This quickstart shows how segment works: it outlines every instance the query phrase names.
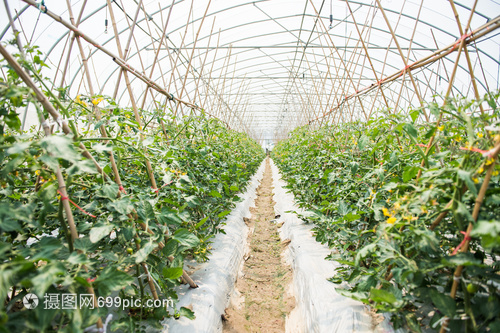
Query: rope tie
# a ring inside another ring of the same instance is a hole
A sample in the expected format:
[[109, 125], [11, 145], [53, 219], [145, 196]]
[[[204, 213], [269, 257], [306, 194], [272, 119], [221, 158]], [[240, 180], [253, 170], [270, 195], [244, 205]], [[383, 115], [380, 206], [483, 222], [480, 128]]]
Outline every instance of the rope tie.
[[489, 157], [492, 155], [494, 148], [490, 150], [483, 150], [478, 148], [472, 147], [459, 147], [460, 150], [464, 150], [471, 151], [475, 152], [480, 153], [484, 156], [482, 157]]
[[452, 48], [452, 50], [453, 50], [457, 49], [462, 42], [463, 41], [467, 38], [471, 36], [472, 34], [472, 32], [469, 32], [469, 33], [462, 35], [455, 43]]
[[414, 64], [408, 64], [408, 66], [407, 64], [401, 72], [400, 76], [403, 76], [405, 72], [409, 69], [410, 69], [410, 67]]
[[62, 201], [67, 200], [83, 213], [91, 217], [96, 218], [96, 216], [91, 214], [83, 209], [69, 198], [68, 196], [64, 196], [58, 189], [57, 194], [58, 192], [61, 196], [61, 199]]
[[460, 244], [456, 247], [452, 254], [452, 255], [456, 255], [461, 248], [463, 247], [466, 242], [471, 240], [471, 238], [466, 232], [462, 231], [461, 232], [464, 236], [464, 238]]

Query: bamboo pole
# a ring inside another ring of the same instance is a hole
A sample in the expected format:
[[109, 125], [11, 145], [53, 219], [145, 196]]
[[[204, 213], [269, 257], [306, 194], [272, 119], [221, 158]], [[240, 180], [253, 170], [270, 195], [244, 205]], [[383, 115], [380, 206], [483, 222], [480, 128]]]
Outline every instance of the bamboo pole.
[[[139, 114], [135, 99], [133, 93], [128, 75], [128, 72], [124, 72], [123, 74], [126, 84], [136, 121], [139, 124], [139, 128], [142, 133], [144, 124], [143, 123]], [[123, 59], [123, 54], [116, 22], [110, 0], [107, 0], [108, 8], [113, 28], [115, 35], [115, 39], [120, 59]], [[152, 167], [148, 158], [145, 162], [149, 178], [151, 182], [151, 186], [156, 193], [158, 190]]]
[[202, 104], [202, 108], [204, 109], [208, 108], [204, 105], [207, 105], [207, 101], [209, 94], [209, 88], [208, 83], [209, 85], [212, 80], [212, 74], [218, 51], [220, 43], [220, 38], [221, 30], [219, 29], [217, 41], [217, 45], [215, 49], [214, 57], [212, 61], [211, 67], [209, 73], [209, 77], [207, 87], [207, 92], [203, 103]]
[[[480, 98], [474, 74], [474, 70], [472, 65], [467, 47], [465, 47], [464, 50], [465, 55], [468, 66], [470, 76], [476, 100], [479, 100]], [[459, 16], [453, 1], [449, 1], [453, 11], [459, 31], [460, 35], [464, 37], [464, 30], [462, 30], [462, 26], [460, 22]], [[466, 33], [470, 25], [472, 18], [472, 13], [474, 13], [478, 0], [475, 0], [473, 5], [471, 9], [471, 14], [468, 22], [465, 31]], [[481, 103], [479, 107], [482, 114], [484, 114], [484, 109]]]
[[[415, 70], [419, 68], [424, 67], [445, 57], [454, 52], [458, 52], [462, 48], [460, 45], [467, 45], [486, 35], [490, 34], [494, 31], [500, 28], [500, 16], [489, 21], [471, 32], [464, 37], [457, 40], [453, 43], [440, 49], [425, 57], [413, 62], [408, 70]], [[358, 95], [363, 95], [377, 88], [375, 83], [370, 85], [347, 97], [348, 100], [355, 97]], [[382, 79], [381, 85], [387, 84], [398, 79], [402, 74], [402, 69]], [[455, 63], [457, 68], [458, 64]], [[318, 119], [313, 120], [317, 121]]]
[[[142, 3], [142, 0], [139, 0], [135, 14], [132, 26], [130, 30], [129, 37], [125, 48], [124, 55], [123, 59], [126, 60], [134, 30], [138, 17]], [[115, 89], [113, 95], [113, 99], [116, 99], [121, 81], [122, 76], [124, 71], [125, 71], [122, 67], [120, 71], [119, 71], [117, 80], [115, 85]]]
[[[495, 147], [491, 151], [488, 157], [492, 163], [487, 167], [487, 171], [480, 189], [475, 201], [475, 203], [472, 214], [472, 218], [476, 223], [478, 218], [480, 210], [490, 182], [492, 174], [495, 168], [496, 160], [500, 152], [500, 140], [496, 142]], [[451, 289], [450, 296], [454, 299], [456, 295], [464, 266], [459, 264], [455, 270], [453, 277], [453, 283]], [[471, 221], [469, 223], [464, 236], [464, 243], [460, 250], [461, 254], [462, 253], [468, 252], [470, 241], [470, 234], [472, 231], [474, 225]], [[447, 328], [449, 321], [447, 318], [441, 325], [440, 333], [444, 333], [448, 330]]]
[[[170, 6], [167, 18], [167, 20], [163, 28], [162, 37], [161, 35], [159, 46], [158, 44], [158, 49], [156, 50], [154, 59], [151, 68], [149, 76], [150, 81], [154, 72], [158, 57], [160, 52], [161, 46], [165, 37], [168, 25], [171, 15], [172, 10], [175, 2], [175, 0], [172, 0], [171, 6]], [[144, 93], [144, 97], [141, 106], [143, 109], [145, 104], [147, 93], [150, 87], [146, 85], [146, 92]], [[150, 35], [152, 38], [151, 34]]]
[[[90, 75], [87, 59], [84, 52], [79, 36], [76, 36], [76, 40], [82, 59], [85, 74], [87, 78], [88, 86], [89, 91], [91, 96], [94, 96], [94, 92]], [[111, 165], [115, 180], [121, 190], [123, 189], [121, 180], [113, 153], [111, 151], [109, 155]], [[101, 120], [100, 112], [98, 106], [92, 103], [92, 108], [97, 121]], [[71, 5], [69, 0], [66, 1], [71, 23], [74, 24], [74, 19]], [[101, 124], [100, 129], [101, 137], [108, 137], [108, 135], [104, 124]]]
[[387, 108], [389, 108], [389, 105], [383, 90], [380, 84], [379, 85], [380, 80], [379, 79], [376, 71], [371, 60], [371, 58], [364, 42], [363, 37], [360, 32], [353, 13], [350, 6], [348, 1], [346, 1], [347, 7], [349, 11], [355, 27], [359, 37], [369, 63], [376, 81], [377, 81], [377, 85], [379, 89]]
[[[457, 56], [448, 86], [448, 88], [444, 97], [443, 105], [445, 105], [448, 97], [453, 87], [453, 85], [461, 54], [462, 49], [467, 47], [465, 40], [465, 38], [461, 38], [459, 43]], [[426, 148], [425, 155], [429, 153], [435, 138], [435, 134], [431, 136]], [[474, 12], [472, 10], [465, 30], [467, 31], [471, 22]], [[442, 119], [442, 111], [441, 111], [435, 125], [437, 127], [440, 123]], [[419, 179], [422, 173], [422, 169], [419, 169], [418, 173], [416, 178]], [[422, 168], [424, 166], [425, 160], [423, 159], [421, 163]]]
[[[56, 21], [62, 24], [67, 28], [74, 32], [81, 37], [86, 41], [112, 58], [117, 64], [123, 68], [128, 72], [135, 76], [148, 85], [152, 88], [156, 90], [160, 93], [166, 96], [170, 99], [183, 104], [191, 108], [200, 109], [188, 102], [183, 101], [173, 96], [161, 87], [156, 83], [150, 80], [143, 74], [139, 72], [123, 60], [118, 56], [114, 54], [99, 44], [87, 35], [82, 32], [77, 28], [63, 19], [58, 15], [49, 10], [47, 10], [46, 14]], [[36, 8], [38, 4], [33, 0], [21, 0], [24, 2]]]
[[[195, 94], [193, 100], [193, 104], [196, 104], [196, 100], [198, 95], [199, 95], [199, 91], [198, 89], [201, 78], [203, 74], [206, 62], [207, 57], [209, 52], [207, 50], [205, 53], [204, 59], [202, 63], [198, 78], [196, 83], [196, 87]], [[215, 23], [215, 17], [214, 17], [210, 32], [208, 41], [207, 46], [210, 46], [210, 44], [212, 36]]]
[[[181, 90], [179, 97], [181, 99], [185, 91], [185, 88], [189, 71], [190, 71], [192, 64], [192, 60], [195, 52], [196, 46], [200, 32], [209, 9], [211, 2], [211, 0], [209, 0], [203, 16], [199, 27], [195, 37], [194, 39], [192, 51], [189, 60], [188, 65]], [[177, 113], [179, 107], [178, 103], [174, 112], [174, 118]], [[187, 25], [186, 28], [187, 30]]]
[[[385, 11], [381, 5], [380, 0], [376, 0], [376, 1], [381, 12], [387, 25], [393, 39], [397, 47], [400, 56], [403, 61], [405, 67], [403, 71], [403, 85], [406, 73], [408, 73], [413, 85], [415, 93], [422, 107], [423, 105], [423, 100], [420, 94], [417, 86], [411, 71], [408, 71], [408, 60], [404, 56], [398, 41], [390, 23], [385, 13]], [[413, 34], [416, 30], [416, 25], [418, 22], [418, 17], [420, 14], [423, 2], [422, 0], [419, 10], [414, 30], [413, 29]], [[427, 122], [430, 120], [425, 110], [422, 110]], [[412, 36], [410, 43], [413, 41], [413, 35]], [[409, 50], [411, 49], [411, 45], [410, 45]]]

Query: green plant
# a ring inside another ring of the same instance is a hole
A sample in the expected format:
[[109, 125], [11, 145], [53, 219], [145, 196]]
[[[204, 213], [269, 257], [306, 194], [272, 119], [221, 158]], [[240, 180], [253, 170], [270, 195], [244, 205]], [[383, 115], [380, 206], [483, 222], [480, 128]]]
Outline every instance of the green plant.
[[[494, 152], [500, 141], [498, 122], [498, 93], [489, 93], [482, 101], [449, 100], [442, 108], [433, 103], [425, 107], [437, 118], [441, 112], [444, 116], [441, 124], [417, 122], [421, 109], [412, 110], [399, 114], [384, 112], [377, 118], [368, 121], [342, 124], [336, 127], [326, 126], [314, 131], [306, 127], [297, 129], [274, 149], [273, 156], [294, 194], [298, 204], [309, 211], [302, 219], [315, 223], [316, 239], [338, 250], [329, 257], [343, 264], [332, 279], [336, 284], [346, 280], [351, 287], [338, 292], [371, 305], [379, 311], [390, 312], [395, 327], [404, 326], [418, 333], [426, 325], [436, 329], [448, 318], [450, 331], [460, 331], [462, 326], [468, 332], [498, 331], [500, 326], [498, 318], [500, 301], [498, 268], [500, 212], [500, 186], [499, 169]], [[461, 274], [455, 279], [460, 285], [455, 300], [450, 294], [457, 267], [463, 267]], [[478, 112], [478, 103], [488, 102], [492, 110], [484, 114]], [[426, 143], [434, 136], [434, 144], [429, 148]], [[480, 189], [484, 179], [486, 192], [482, 194]], [[473, 212], [475, 206], [480, 207], [476, 219]], [[472, 233], [467, 233], [468, 225], [472, 226]], [[470, 251], [463, 251], [470, 244]]]
[[[45, 136], [35, 128], [27, 132], [21, 132], [18, 111], [29, 103], [37, 109], [39, 117], [50, 118], [46, 110], [41, 108], [32, 91], [22, 82], [17, 73], [3, 62], [7, 74], [5, 80], [0, 78], [0, 287], [0, 332], [14, 331], [23, 326], [28, 331], [64, 331], [79, 332], [113, 312], [116, 316], [108, 328], [134, 331], [141, 324], [159, 325], [160, 318], [171, 316], [194, 316], [192, 310], [164, 307], [149, 308], [128, 306], [116, 311], [116, 302], [106, 303], [112, 296], [124, 301], [141, 300], [142, 304], [153, 298], [177, 300], [177, 296], [173, 288], [181, 283], [185, 257], [192, 257], [200, 261], [208, 260], [212, 236], [223, 231], [225, 217], [239, 199], [237, 194], [243, 190], [264, 156], [261, 147], [246, 135], [229, 129], [219, 121], [201, 115], [175, 119], [160, 110], [141, 110], [143, 127], [134, 119], [132, 110], [120, 107], [108, 96], [78, 96], [71, 100], [64, 91], [57, 97], [47, 86], [32, 62], [19, 60], [36, 81], [46, 88], [44, 92], [62, 115], [60, 120], [50, 124], [51, 135]], [[45, 302], [47, 294], [61, 301], [64, 294], [85, 295], [93, 288], [99, 309], [92, 309], [90, 305], [67, 309], [59, 308], [45, 309], [56, 303]], [[22, 308], [22, 298], [29, 293], [35, 293], [40, 299], [40, 305], [32, 310]], [[76, 239], [71, 233], [67, 213], [63, 208], [66, 203], [70, 205], [77, 233]], [[72, 132], [65, 134], [61, 129], [62, 123], [69, 123]], [[118, 186], [112, 158], [122, 180]], [[60, 195], [62, 183], [69, 197]], [[107, 137], [102, 137], [101, 126], [105, 126]], [[57, 170], [61, 170], [63, 183], [57, 176]], [[93, 118], [97, 111], [100, 116], [99, 122]], [[95, 161], [83, 156], [87, 151]], [[152, 178], [157, 182], [157, 188], [152, 188]], [[44, 66], [39, 57], [36, 64]], [[153, 170], [147, 169], [148, 160]]]

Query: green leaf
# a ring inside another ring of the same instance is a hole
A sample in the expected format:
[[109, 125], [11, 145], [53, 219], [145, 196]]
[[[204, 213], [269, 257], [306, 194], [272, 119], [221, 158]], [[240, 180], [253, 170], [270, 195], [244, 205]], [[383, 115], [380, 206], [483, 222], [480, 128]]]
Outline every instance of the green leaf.
[[406, 322], [408, 326], [412, 332], [418, 332], [418, 333], [422, 332], [420, 326], [420, 325], [414, 313], [409, 313], [405, 315]]
[[160, 215], [159, 214], [158, 218], [163, 224], [170, 225], [180, 225], [184, 222], [183, 221], [176, 211], [174, 211], [167, 208], [163, 208]]
[[410, 114], [413, 124], [416, 121], [420, 113], [420, 110], [416, 109], [418, 110], [414, 110], [410, 112]]
[[208, 216], [199, 221], [195, 226], [195, 229], [199, 229], [200, 227], [204, 225], [204, 223], [208, 220]]
[[123, 215], [129, 214], [134, 208], [130, 200], [130, 198], [126, 197], [113, 202], [107, 204], [108, 209], [114, 210], [115, 211]]
[[476, 197], [478, 194], [476, 186], [472, 180], [471, 175], [471, 173], [464, 170], [458, 170], [457, 175], [458, 173], [459, 178], [463, 180], [466, 184], [468, 188]]
[[492, 251], [496, 249], [500, 249], [500, 221], [494, 220], [488, 221], [484, 220], [480, 220], [474, 227], [470, 235], [473, 237], [477, 237], [481, 239], [481, 244], [486, 251]]
[[349, 165], [350, 165], [351, 173], [354, 175], [357, 171], [359, 167], [359, 164], [356, 162], [350, 162]]
[[30, 147], [31, 143], [30, 141], [27, 141], [23, 142], [17, 142], [12, 146], [7, 149], [7, 154], [9, 155], [20, 154], [24, 153], [25, 150]]
[[97, 153], [99, 154], [104, 152], [108, 152], [113, 150], [111, 146], [106, 145], [99, 143], [95, 143], [97, 144], [92, 145], [92, 149]]
[[101, 296], [109, 295], [111, 292], [119, 290], [125, 287], [130, 285], [134, 280], [134, 278], [126, 273], [119, 270], [113, 266], [107, 266], [96, 279], [94, 283], [98, 291]]
[[37, 275], [31, 279], [31, 282], [34, 287], [35, 294], [39, 295], [43, 295], [51, 285], [57, 283], [62, 277], [66, 272], [65, 267], [59, 262], [51, 262], [37, 270]]
[[114, 184], [105, 184], [97, 191], [97, 195], [101, 197], [107, 198], [112, 200], [116, 199], [119, 191], [119, 187], [117, 184], [113, 183]]
[[199, 240], [196, 236], [187, 230], [188, 229], [180, 228], [182, 229], [178, 229], [172, 236], [172, 240], [173, 239], [179, 242], [180, 244], [190, 248], [194, 247], [198, 245], [200, 241]]
[[92, 243], [95, 243], [102, 239], [110, 234], [114, 227], [115, 226], [111, 224], [108, 224], [104, 225], [100, 225], [92, 227], [89, 234], [89, 238]]
[[157, 246], [157, 244], [152, 242], [153, 241], [149, 241], [147, 244], [134, 254], [136, 264], [140, 263], [146, 260], [148, 256]]
[[351, 212], [350, 212], [342, 218], [345, 218], [343, 219], [350, 222], [352, 221], [357, 220], [362, 216], [355, 214], [354, 214]]
[[213, 197], [218, 198], [222, 198], [222, 196], [218, 191], [214, 190], [213, 190], [208, 194], [211, 195]]
[[439, 292], [439, 291], [435, 290], [432, 292], [430, 292], [431, 299], [434, 304], [441, 312], [447, 316], [447, 317], [452, 318], [454, 317], [456, 311], [456, 307], [455, 300], [449, 296]]
[[218, 214], [218, 217], [221, 218], [225, 217], [226, 216], [229, 214], [230, 214], [231, 211], [229, 210], [225, 210], [227, 211], [224, 211]]
[[476, 259], [472, 253], [459, 253], [453, 256], [447, 256], [441, 259], [441, 261], [444, 265], [449, 266], [455, 267], [456, 266], [468, 266], [481, 265], [481, 260], [477, 258]]
[[456, 214], [463, 218], [464, 218], [469, 222], [474, 222], [473, 218], [469, 210], [462, 202], [458, 201], [455, 200], [454, 202], [456, 206], [454, 210], [454, 214]]
[[418, 137], [418, 132], [416, 128], [413, 124], [409, 123], [405, 123], [407, 124], [404, 124], [403, 129], [410, 135], [414, 138], [417, 139]]
[[74, 149], [73, 142], [68, 136], [52, 135], [42, 139], [40, 142], [40, 146], [46, 150], [49, 153], [53, 155], [53, 157], [58, 158], [64, 159], [71, 162], [78, 162], [81, 158], [79, 153]]
[[179, 315], [187, 318], [191, 320], [194, 320], [196, 317], [193, 311], [185, 307], [181, 307], [179, 311]]
[[234, 185], [232, 185], [231, 187], [230, 185], [230, 190], [234, 192], [235, 192], [239, 191], [239, 187]]
[[185, 199], [189, 207], [194, 208], [201, 205], [201, 201], [200, 200], [197, 196], [193, 195], [191, 196], [185, 198]]
[[331, 172], [328, 174], [327, 183], [329, 184], [333, 183], [337, 178], [337, 174], [335, 172]]
[[373, 288], [370, 291], [370, 299], [376, 302], [383, 303], [392, 304], [390, 305], [398, 306], [402, 304], [402, 301], [398, 300], [394, 294], [386, 290]]
[[177, 279], [182, 276], [183, 272], [183, 268], [181, 267], [169, 267], [171, 268], [164, 267], [163, 270], [163, 277], [167, 279], [171, 279], [173, 280]]
[[408, 182], [412, 179], [418, 174], [419, 168], [414, 166], [406, 166], [403, 173], [403, 182]]
[[97, 170], [94, 164], [91, 160], [86, 159], [84, 160], [78, 161], [73, 164], [67, 171], [68, 175], [89, 174], [93, 174], [97, 173]]
[[441, 112], [439, 106], [435, 103], [431, 103], [430, 106], [430, 110], [431, 114], [435, 116], [437, 118], [438, 118]]
[[369, 137], [363, 134], [358, 141], [358, 146], [359, 150], [363, 150], [369, 142], [370, 141]]

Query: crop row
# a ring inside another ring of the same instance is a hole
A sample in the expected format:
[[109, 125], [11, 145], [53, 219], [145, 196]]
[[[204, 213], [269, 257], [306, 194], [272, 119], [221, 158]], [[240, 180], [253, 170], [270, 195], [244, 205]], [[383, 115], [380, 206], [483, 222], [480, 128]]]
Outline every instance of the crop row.
[[[53, 107], [39, 104], [40, 97], [21, 80], [19, 72], [9, 67], [0, 87], [0, 298], [0, 332], [12, 332], [23, 326], [28, 331], [57, 331], [80, 332], [86, 327], [104, 322], [110, 312], [115, 315], [107, 329], [134, 330], [149, 319], [149, 325], [158, 325], [161, 318], [184, 315], [191, 318], [195, 315], [188, 308], [163, 307], [153, 308], [129, 307], [124, 311], [113, 310], [96, 301], [114, 297], [129, 301], [125, 304], [146, 304], [147, 299], [176, 300], [174, 287], [183, 282], [191, 282], [183, 268], [185, 258], [207, 261], [212, 236], [223, 231], [224, 218], [230, 211], [264, 156], [261, 147], [246, 135], [229, 129], [220, 121], [201, 116], [173, 117], [161, 107], [151, 111], [122, 108], [107, 96], [78, 96], [71, 100], [64, 91], [43, 90]], [[68, 308], [49, 300], [61, 300], [64, 294], [80, 295], [92, 294], [95, 306]], [[28, 107], [36, 111], [42, 125], [22, 132], [18, 113]], [[32, 64], [22, 62], [34, 81], [45, 89], [48, 85]], [[23, 297], [29, 293], [37, 295], [41, 303], [31, 310], [23, 308]], [[60, 118], [50, 122], [52, 108], [60, 113]], [[35, 47], [27, 51], [37, 54]]]
[[[303, 220], [315, 223], [315, 239], [332, 247], [331, 259], [343, 264], [336, 272], [332, 272], [332, 282], [342, 284], [338, 289], [339, 293], [366, 303], [381, 312], [391, 312], [394, 327], [406, 327], [417, 333], [424, 329], [449, 329], [453, 332], [500, 332], [500, 278], [499, 271], [500, 239], [500, 180], [497, 160], [500, 144], [498, 93], [490, 93], [482, 101], [449, 100], [442, 108], [435, 103], [402, 113], [384, 112], [366, 122], [357, 122], [322, 127], [316, 130], [306, 127], [297, 129], [274, 149], [272, 154], [300, 206], [306, 209]], [[423, 122], [418, 120], [425, 111], [439, 121]], [[480, 104], [489, 105], [488, 109], [481, 113]]]

